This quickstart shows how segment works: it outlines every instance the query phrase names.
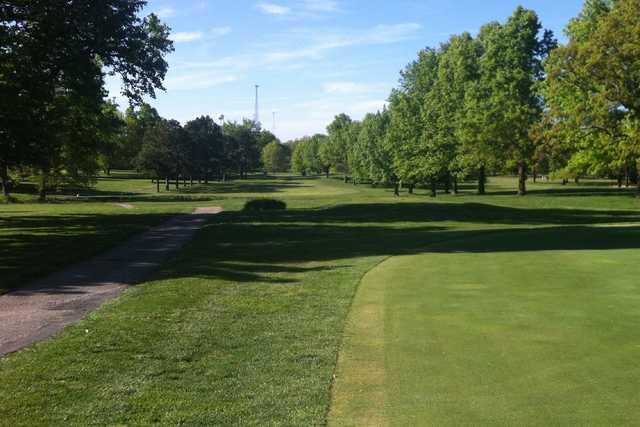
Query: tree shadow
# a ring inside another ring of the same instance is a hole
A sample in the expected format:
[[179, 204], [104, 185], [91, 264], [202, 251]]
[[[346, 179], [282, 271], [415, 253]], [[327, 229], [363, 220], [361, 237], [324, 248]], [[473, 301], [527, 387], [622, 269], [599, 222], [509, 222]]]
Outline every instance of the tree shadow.
[[[350, 259], [441, 251], [501, 252], [506, 251], [613, 249], [640, 248], [640, 216], [640, 212], [555, 209], [522, 209], [474, 203], [389, 203], [343, 205], [326, 208], [252, 213], [242, 212], [227, 212], [211, 217], [179, 263], [168, 265], [163, 277], [201, 277], [223, 279], [237, 283], [296, 284], [305, 273], [342, 268]], [[3, 219], [2, 225], [8, 232], [0, 235], [0, 289], [26, 284], [32, 279], [55, 271], [68, 264], [85, 260], [122, 242], [134, 234], [141, 232], [168, 219], [171, 215], [122, 213], [118, 215], [17, 216]], [[442, 242], [459, 242], [449, 247]], [[329, 263], [319, 267], [312, 263]], [[312, 265], [291, 265], [299, 263]]]
[[[189, 253], [193, 260], [183, 260], [162, 277], [168, 278], [191, 277], [226, 280], [239, 283], [291, 283], [286, 270], [292, 264], [301, 264], [299, 273], [304, 274], [305, 265], [317, 263], [329, 263], [333, 269], [354, 258], [405, 255], [433, 252], [508, 252], [531, 251], [640, 249], [640, 226], [628, 224], [634, 220], [640, 222], [640, 216], [632, 212], [610, 212], [606, 215], [599, 211], [570, 211], [546, 209], [535, 212], [524, 209], [503, 208], [485, 205], [429, 204], [427, 209], [409, 204], [395, 205], [350, 205], [314, 210], [303, 210], [266, 214], [226, 213], [213, 219], [196, 239]], [[508, 224], [511, 229], [480, 227], [461, 230], [457, 225], [443, 224], [442, 221], [463, 221], [472, 218], [477, 222]]]
[[446, 222], [444, 221], [510, 225], [525, 224], [541, 225], [550, 224], [566, 224], [570, 225], [583, 224], [621, 223], [640, 222], [640, 212], [628, 210], [615, 210], [611, 211], [580, 209], [538, 209], [506, 207], [480, 203], [426, 203], [407, 203], [387, 204], [381, 203], [340, 205], [323, 209], [292, 210], [251, 215], [243, 213], [236, 214], [238, 221], [247, 221], [254, 219], [263, 222], [278, 222], [293, 223], [308, 222], [321, 223], [413, 223]]
[[[556, 197], [554, 196], [575, 197], [609, 196], [622, 197], [635, 197], [636, 190], [632, 188], [614, 188], [602, 186], [577, 186], [573, 187], [557, 188], [558, 187], [542, 189], [537, 188], [528, 189], [527, 194], [530, 195]], [[515, 189], [512, 191], [493, 191], [487, 192], [486, 196], [500, 196], [516, 194], [517, 190]]]
[[223, 183], [199, 184], [195, 184], [189, 187], [183, 187], [178, 191], [185, 194], [206, 194], [211, 193], [218, 194], [241, 193], [277, 193], [299, 188], [310, 188], [313, 186], [293, 180], [292, 181], [276, 182], [271, 181], [262, 183], [258, 182], [249, 182], [235, 181]]

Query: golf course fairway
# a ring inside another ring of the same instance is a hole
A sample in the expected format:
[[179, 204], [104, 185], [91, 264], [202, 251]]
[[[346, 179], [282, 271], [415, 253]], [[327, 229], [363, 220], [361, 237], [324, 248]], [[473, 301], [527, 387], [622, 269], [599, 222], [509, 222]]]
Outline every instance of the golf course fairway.
[[[637, 231], [595, 227], [592, 232], [569, 229], [556, 234], [543, 230], [522, 231], [436, 245], [419, 254], [389, 258], [364, 275], [347, 323], [333, 389], [329, 425], [435, 425], [439, 426], [498, 425], [629, 425], [640, 418], [640, 396], [637, 392], [640, 381], [640, 280], [640, 266], [636, 251], [623, 248], [639, 237]], [[604, 250], [610, 242], [623, 249]], [[601, 248], [576, 250], [575, 246]]]

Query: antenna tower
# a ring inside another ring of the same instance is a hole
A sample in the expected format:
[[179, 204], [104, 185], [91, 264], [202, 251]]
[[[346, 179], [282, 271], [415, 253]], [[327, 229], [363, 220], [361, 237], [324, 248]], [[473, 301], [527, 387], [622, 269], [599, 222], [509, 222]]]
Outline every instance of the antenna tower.
[[259, 123], [259, 85], [255, 85], [255, 105], [254, 122], [257, 126]]

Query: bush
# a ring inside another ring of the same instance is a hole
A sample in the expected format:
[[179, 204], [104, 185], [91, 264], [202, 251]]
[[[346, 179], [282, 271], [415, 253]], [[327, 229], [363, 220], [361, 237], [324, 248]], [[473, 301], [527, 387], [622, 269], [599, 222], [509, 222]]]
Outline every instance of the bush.
[[244, 211], [258, 211], [281, 210], [286, 210], [286, 203], [280, 200], [270, 199], [254, 199], [246, 202], [244, 207]]

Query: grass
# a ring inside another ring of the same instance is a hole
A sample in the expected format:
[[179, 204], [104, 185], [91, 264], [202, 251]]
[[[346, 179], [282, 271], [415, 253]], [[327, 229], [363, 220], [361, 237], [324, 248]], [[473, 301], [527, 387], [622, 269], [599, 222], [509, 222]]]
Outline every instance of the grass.
[[[487, 420], [464, 404], [480, 397], [482, 388], [516, 376], [527, 360], [535, 370], [546, 366], [548, 377], [567, 390], [586, 381], [579, 368], [582, 360], [595, 384], [602, 384], [612, 401], [627, 393], [611, 423], [636, 415], [629, 389], [638, 381], [631, 358], [636, 357], [634, 328], [633, 256], [637, 253], [640, 203], [629, 194], [598, 184], [564, 187], [548, 184], [533, 186], [530, 198], [513, 197], [514, 180], [494, 179], [485, 198], [468, 193], [429, 200], [424, 189], [396, 200], [389, 189], [375, 189], [322, 179], [279, 178], [203, 185], [165, 196], [191, 196], [196, 201], [165, 201], [140, 187], [150, 183], [128, 182], [123, 187], [136, 188], [135, 212], [119, 210], [109, 202], [73, 202], [43, 205], [25, 203], [0, 208], [3, 221], [19, 225], [0, 229], [0, 238], [14, 241], [14, 272], [43, 259], [32, 253], [37, 234], [43, 233], [45, 243], [85, 249], [114, 244], [119, 226], [139, 214], [145, 227], [162, 215], [189, 211], [195, 206], [222, 205], [227, 212], [213, 218], [186, 249], [150, 281], [132, 289], [54, 339], [0, 360], [0, 395], [11, 396], [0, 403], [0, 425], [218, 425], [300, 425], [347, 424], [349, 419], [411, 424], [402, 414], [422, 394], [457, 403], [452, 419]], [[527, 398], [536, 385], [534, 378], [503, 389], [519, 395], [513, 407], [490, 398], [472, 402], [494, 409], [496, 422], [533, 420], [514, 410], [544, 402]], [[536, 319], [559, 321], [548, 314], [573, 303], [569, 312], [598, 313], [593, 322], [577, 314], [564, 336], [551, 326], [537, 328]], [[241, 212], [245, 200], [269, 197], [286, 201], [287, 211]], [[605, 403], [592, 409], [565, 393], [566, 409], [592, 411], [606, 421]], [[468, 379], [444, 375], [481, 365], [489, 359], [507, 368], [488, 367]], [[572, 376], [562, 376], [566, 353], [556, 340], [565, 336], [575, 358]], [[419, 344], [429, 337], [447, 350], [475, 350], [447, 358]], [[546, 352], [539, 360], [523, 359], [537, 343], [526, 338], [547, 336]], [[596, 269], [593, 291], [571, 296]], [[614, 280], [608, 278], [600, 253], [615, 261]], [[443, 388], [428, 391], [419, 387], [430, 381], [436, 373]], [[495, 271], [510, 259], [517, 259], [504, 279]], [[354, 349], [371, 348], [371, 359], [352, 357]], [[452, 269], [460, 289], [444, 289]], [[65, 235], [57, 232], [55, 212], [64, 218]], [[542, 274], [544, 287], [536, 298], [535, 274]], [[620, 303], [620, 314], [607, 316], [607, 305]], [[463, 288], [481, 280], [496, 288]], [[566, 267], [553, 282], [547, 280], [559, 266]], [[86, 236], [103, 233], [101, 246]], [[337, 371], [336, 366], [348, 316], [348, 325]], [[598, 285], [610, 296], [596, 299]], [[30, 227], [26, 225], [40, 216], [43, 223]], [[576, 267], [567, 262], [571, 257], [582, 260]], [[472, 327], [488, 329], [478, 337]], [[601, 361], [588, 366], [589, 355]], [[592, 333], [585, 325], [600, 325]], [[522, 278], [517, 287], [509, 278]], [[81, 227], [91, 217], [92, 227]], [[344, 359], [353, 362], [345, 371]]]
[[636, 393], [640, 370], [635, 362], [640, 355], [640, 333], [635, 326], [640, 320], [640, 267], [637, 262], [640, 227], [609, 229], [547, 229], [501, 233], [435, 245], [416, 255], [393, 257], [369, 272], [362, 283], [351, 314], [335, 388], [331, 425], [497, 425], [633, 425], [640, 416], [640, 399]]

